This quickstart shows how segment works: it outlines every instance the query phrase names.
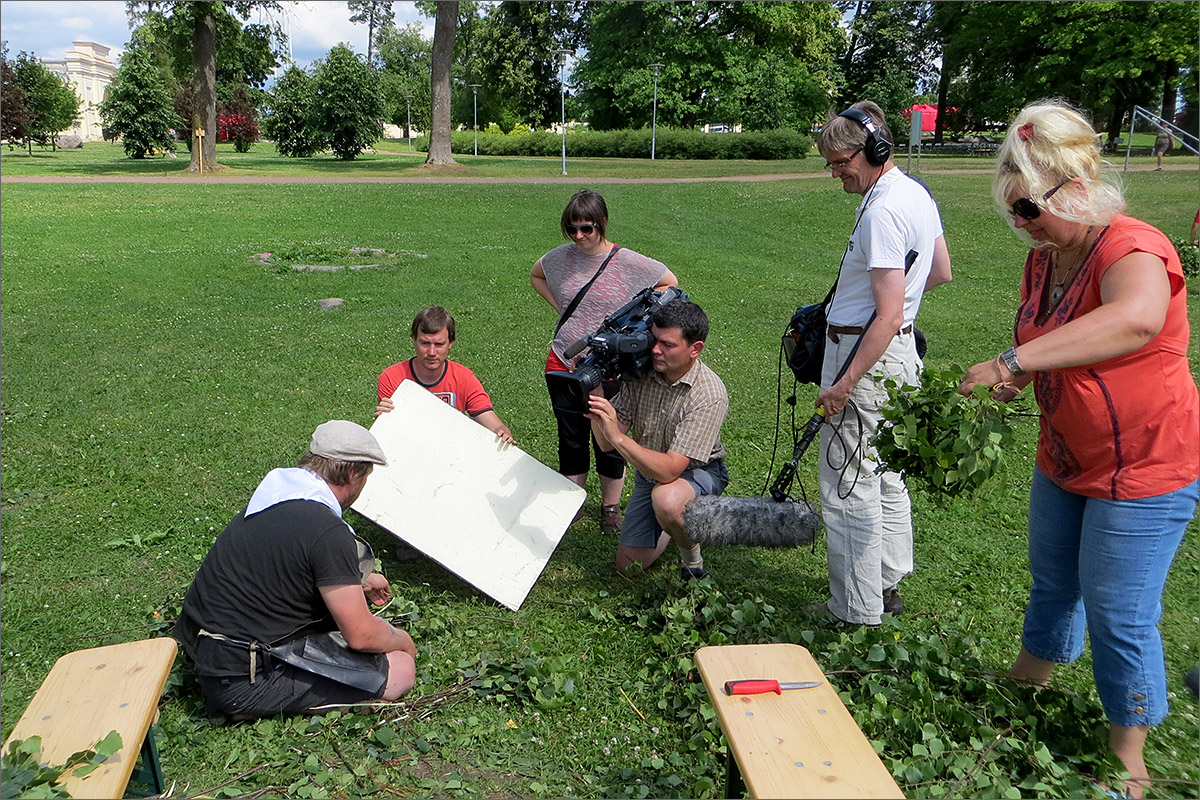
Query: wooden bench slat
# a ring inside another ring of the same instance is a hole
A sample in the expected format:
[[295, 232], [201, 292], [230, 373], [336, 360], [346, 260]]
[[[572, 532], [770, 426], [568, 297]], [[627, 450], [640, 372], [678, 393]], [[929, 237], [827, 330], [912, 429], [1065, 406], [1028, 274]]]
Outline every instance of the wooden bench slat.
[[77, 651], [64, 655], [56, 662], [5, 743], [40, 735], [42, 742], [41, 763], [58, 764], [77, 751], [91, 748], [112, 730], [117, 730], [123, 740], [121, 749], [83, 779], [68, 774], [61, 782], [73, 798], [122, 798], [149, 728], [156, 717], [158, 703], [176, 656], [176, 640], [167, 637]]
[[[755, 798], [900, 798], [904, 795], [807, 649], [794, 644], [703, 646], [694, 657], [748, 790]], [[820, 687], [764, 694], [729, 696], [723, 692], [726, 680], [767, 679], [782, 681], [822, 681]]]

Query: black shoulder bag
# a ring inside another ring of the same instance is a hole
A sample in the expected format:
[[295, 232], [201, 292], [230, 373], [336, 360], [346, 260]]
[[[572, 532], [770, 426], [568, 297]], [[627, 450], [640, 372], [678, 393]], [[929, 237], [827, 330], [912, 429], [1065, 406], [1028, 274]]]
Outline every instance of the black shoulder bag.
[[825, 349], [827, 321], [827, 310], [836, 290], [837, 279], [821, 303], [802, 306], [797, 309], [783, 336], [783, 343], [787, 363], [794, 373], [797, 382], [816, 385], [820, 384]]

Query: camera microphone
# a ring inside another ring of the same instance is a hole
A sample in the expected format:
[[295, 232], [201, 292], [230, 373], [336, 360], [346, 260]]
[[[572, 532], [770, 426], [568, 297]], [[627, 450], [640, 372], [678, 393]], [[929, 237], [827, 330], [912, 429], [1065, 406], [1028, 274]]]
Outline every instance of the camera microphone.
[[588, 346], [590, 337], [586, 336], [581, 338], [564, 351], [563, 355], [566, 360], [572, 359]]
[[700, 545], [740, 545], [766, 547], [792, 547], [812, 543], [822, 523], [819, 513], [808, 503], [789, 498], [781, 502], [762, 497], [740, 497], [702, 496], [685, 505], [683, 515], [688, 537]]

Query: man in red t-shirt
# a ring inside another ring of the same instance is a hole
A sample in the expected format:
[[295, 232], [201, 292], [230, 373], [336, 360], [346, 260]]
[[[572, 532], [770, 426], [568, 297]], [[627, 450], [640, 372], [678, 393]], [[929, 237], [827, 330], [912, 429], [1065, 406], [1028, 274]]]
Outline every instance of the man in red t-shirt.
[[412, 380], [450, 405], [467, 414], [478, 423], [495, 433], [499, 439], [510, 444], [515, 443], [511, 432], [494, 411], [490, 397], [472, 371], [459, 363], [448, 360], [448, 355], [455, 338], [455, 323], [453, 317], [441, 306], [430, 306], [421, 311], [412, 323], [412, 337], [417, 356], [386, 368], [378, 378], [378, 404], [375, 411], [375, 416], [392, 411], [394, 407], [391, 396], [402, 381]]

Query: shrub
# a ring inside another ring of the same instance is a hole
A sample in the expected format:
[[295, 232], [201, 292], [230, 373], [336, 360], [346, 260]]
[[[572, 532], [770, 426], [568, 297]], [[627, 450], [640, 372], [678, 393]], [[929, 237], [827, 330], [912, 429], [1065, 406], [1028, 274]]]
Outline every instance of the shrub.
[[1198, 258], [1200, 258], [1200, 250], [1196, 244], [1192, 244], [1187, 240], [1181, 237], [1170, 237], [1172, 243], [1177, 251], [1185, 277], [1192, 279], [1198, 278]]
[[259, 137], [257, 124], [245, 114], [237, 113], [219, 115], [219, 131], [220, 141], [232, 141], [238, 153], [246, 153], [252, 144], [257, 141]]
[[[743, 159], [760, 160], [805, 158], [812, 147], [812, 139], [809, 135], [786, 129], [723, 135], [708, 134], [692, 130], [660, 128], [655, 138], [655, 157], [665, 159]], [[623, 129], [608, 131], [581, 130], [567, 133], [566, 143], [568, 157], [580, 158], [646, 158], [650, 156], [652, 135], [650, 129]], [[514, 136], [494, 133], [491, 127], [478, 135], [478, 153], [484, 156], [554, 157], [561, 154], [562, 142], [561, 135], [546, 131], [516, 131]], [[474, 152], [475, 136], [472, 130], [453, 132], [451, 138], [452, 152], [462, 154]], [[414, 149], [425, 150], [428, 146], [427, 139], [414, 140]]]

